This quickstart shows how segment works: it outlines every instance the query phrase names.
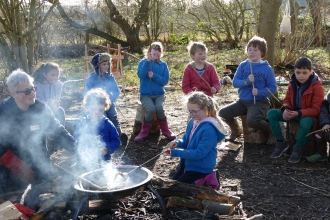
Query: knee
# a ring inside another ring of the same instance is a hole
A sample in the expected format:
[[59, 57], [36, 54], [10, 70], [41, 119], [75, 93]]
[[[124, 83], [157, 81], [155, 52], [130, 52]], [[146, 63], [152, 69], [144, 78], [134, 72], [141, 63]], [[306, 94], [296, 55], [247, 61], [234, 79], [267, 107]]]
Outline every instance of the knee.
[[314, 122], [313, 118], [309, 117], [308, 117], [301, 119], [300, 124], [300, 128], [305, 129], [311, 129], [313, 126]]
[[268, 111], [267, 114], [267, 118], [270, 119], [274, 119], [276, 115], [278, 115], [280, 111], [281, 110], [276, 109], [272, 109]]

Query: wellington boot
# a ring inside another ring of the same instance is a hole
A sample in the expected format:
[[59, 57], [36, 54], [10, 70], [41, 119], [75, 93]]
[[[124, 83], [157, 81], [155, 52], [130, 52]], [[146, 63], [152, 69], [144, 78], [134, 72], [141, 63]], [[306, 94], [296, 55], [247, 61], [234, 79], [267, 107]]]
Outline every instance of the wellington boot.
[[138, 141], [136, 142], [142, 141], [149, 135], [149, 131], [152, 125], [152, 123], [143, 122], [142, 124], [142, 128], [139, 134], [134, 139], [134, 141]]
[[165, 119], [161, 121], [162, 120], [158, 120], [159, 126], [160, 124], [161, 131], [164, 135], [165, 136], [170, 140], [174, 140], [176, 137], [176, 135], [169, 130], [168, 125], [166, 118]]

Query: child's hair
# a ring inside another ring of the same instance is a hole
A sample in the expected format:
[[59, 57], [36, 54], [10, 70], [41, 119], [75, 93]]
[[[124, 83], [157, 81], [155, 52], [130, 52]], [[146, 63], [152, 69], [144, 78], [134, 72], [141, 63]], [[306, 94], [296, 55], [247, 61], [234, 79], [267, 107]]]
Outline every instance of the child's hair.
[[148, 48], [147, 52], [146, 50], [146, 55], [149, 53], [151, 53], [151, 50], [154, 49], [160, 52], [161, 54], [161, 58], [163, 55], [163, 46], [161, 42], [153, 42]]
[[312, 70], [312, 63], [310, 59], [306, 57], [301, 57], [297, 59], [294, 66], [295, 69], [305, 69]]
[[189, 42], [188, 47], [187, 45], [187, 49], [189, 53], [189, 54], [193, 55], [195, 54], [197, 50], [202, 50], [204, 52], [205, 50], [206, 54], [208, 52], [208, 48], [206, 46], [203, 42]]
[[197, 91], [191, 92], [188, 98], [188, 103], [192, 104], [196, 104], [201, 108], [207, 107], [207, 116], [215, 118], [218, 122], [220, 126], [222, 131], [224, 131], [224, 128], [223, 123], [218, 114], [217, 108], [214, 99], [208, 96], [202, 92]]
[[104, 90], [100, 88], [93, 88], [95, 89], [91, 89], [85, 96], [83, 100], [83, 106], [86, 108], [88, 106], [99, 104], [99, 105], [103, 105], [105, 106], [105, 110], [107, 110], [110, 108], [111, 104], [110, 98], [109, 97], [105, 90]]
[[254, 47], [258, 47], [258, 49], [259, 49], [261, 53], [261, 57], [264, 57], [266, 55], [267, 51], [267, 43], [265, 39], [258, 36], [255, 36], [251, 38], [248, 43], [246, 47], [246, 54], [247, 52], [249, 47], [253, 46]]
[[111, 67], [111, 58], [110, 54], [106, 53], [98, 53], [94, 55], [91, 62], [93, 66], [97, 73], [98, 73], [99, 66], [98, 65], [104, 62], [109, 62], [109, 70]]
[[46, 77], [45, 79], [44, 72], [47, 75], [52, 69], [56, 69], [60, 75], [60, 68], [58, 64], [53, 62], [49, 62], [47, 63], [43, 63], [39, 66], [37, 68], [33, 74], [34, 80], [35, 82], [42, 83], [46, 82]]

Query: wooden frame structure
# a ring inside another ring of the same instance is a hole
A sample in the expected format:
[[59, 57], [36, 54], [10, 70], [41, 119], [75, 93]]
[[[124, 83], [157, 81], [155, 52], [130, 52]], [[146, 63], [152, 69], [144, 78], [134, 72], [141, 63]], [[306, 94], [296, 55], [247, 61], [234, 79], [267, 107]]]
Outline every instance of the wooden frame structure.
[[[122, 56], [121, 53], [121, 46], [119, 43], [116, 51], [115, 49], [115, 55], [113, 55], [112, 56], [110, 51], [111, 49], [109, 44], [107, 44], [107, 53], [111, 55], [111, 64], [111, 68], [110, 70], [111, 72], [114, 76], [119, 85], [118, 80], [121, 80], [121, 85], [123, 93], [125, 90], [125, 80], [126, 76], [123, 72], [122, 65], [122, 61], [124, 58], [123, 54]], [[85, 44], [85, 54], [83, 58], [84, 64], [84, 85], [86, 80], [86, 79], [90, 73], [91, 72], [89, 68], [89, 62], [92, 60], [93, 56], [88, 56], [88, 51], [87, 44]]]

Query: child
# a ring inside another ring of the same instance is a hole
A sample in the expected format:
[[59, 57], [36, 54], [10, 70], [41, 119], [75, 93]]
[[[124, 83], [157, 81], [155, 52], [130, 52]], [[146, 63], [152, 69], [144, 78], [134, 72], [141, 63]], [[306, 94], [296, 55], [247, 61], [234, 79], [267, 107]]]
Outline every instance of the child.
[[279, 158], [289, 148], [288, 144], [284, 139], [279, 123], [284, 121], [291, 122], [299, 122], [300, 126], [296, 142], [293, 148], [293, 150], [288, 162], [293, 163], [298, 163], [302, 152], [302, 150], [307, 141], [306, 135], [311, 132], [312, 128], [316, 128], [317, 124], [316, 122], [319, 115], [324, 97], [324, 93], [322, 85], [316, 73], [312, 69], [311, 61], [307, 58], [303, 57], [296, 60], [294, 68], [294, 74], [293, 74], [281, 109], [273, 109], [268, 112], [268, 116], [269, 124], [277, 142], [274, 152], [269, 156], [272, 158]]
[[119, 136], [115, 127], [109, 119], [103, 115], [105, 111], [109, 109], [111, 102], [108, 95], [104, 90], [100, 88], [96, 88], [89, 91], [84, 97], [83, 104], [87, 112], [87, 116], [82, 119], [78, 125], [74, 133], [74, 137], [77, 143], [77, 151], [80, 159], [89, 163], [93, 162], [97, 162], [102, 156], [105, 161], [110, 160], [112, 153], [120, 146]]
[[327, 161], [327, 142], [330, 142], [330, 105], [329, 100], [330, 102], [330, 90], [327, 94], [326, 99], [323, 101], [319, 117], [319, 123], [321, 128], [322, 126], [322, 131], [317, 132], [315, 135], [316, 143], [318, 150], [319, 151], [315, 154], [310, 156], [307, 156], [306, 158], [308, 162]]
[[206, 61], [206, 54], [208, 50], [205, 44], [201, 42], [190, 42], [187, 48], [191, 57], [193, 61], [188, 64], [184, 71], [182, 82], [182, 88], [183, 92], [187, 95], [193, 91], [202, 91], [207, 95], [211, 97], [219, 91], [221, 87], [219, 79], [216, 71], [213, 65]]
[[61, 125], [65, 126], [65, 113], [64, 109], [60, 105], [60, 101], [63, 84], [59, 79], [60, 72], [59, 65], [56, 63], [49, 62], [51, 63], [45, 63], [41, 64], [33, 74], [34, 80], [34, 84], [37, 89], [36, 94], [36, 98], [42, 101], [48, 105], [51, 109], [55, 116], [59, 121]]
[[164, 86], [168, 83], [170, 75], [168, 67], [166, 63], [160, 59], [162, 57], [163, 49], [161, 42], [153, 42], [150, 46], [147, 52], [147, 57], [141, 60], [138, 66], [138, 76], [140, 79], [140, 100], [143, 106], [146, 110], [146, 114], [143, 121], [141, 132], [134, 139], [134, 141], [143, 141], [148, 135], [151, 127], [155, 113], [162, 132], [168, 139], [172, 140], [177, 137], [169, 130], [168, 125], [163, 106], [165, 99], [165, 91]]
[[236, 118], [234, 117], [245, 115], [247, 115], [247, 125], [252, 128], [257, 130], [270, 131], [266, 118], [267, 112], [271, 106], [268, 98], [271, 94], [269, 92], [276, 93], [276, 82], [274, 72], [272, 68], [267, 61], [263, 61], [262, 59], [265, 55], [267, 51], [267, 45], [265, 39], [256, 36], [249, 40], [246, 48], [246, 52], [248, 56], [247, 60], [241, 62], [233, 78], [233, 86], [238, 89], [238, 93], [239, 99], [221, 109], [219, 113], [222, 119], [227, 123], [231, 130], [231, 134], [228, 140], [233, 141], [242, 134], [242, 130]]
[[119, 120], [117, 114], [116, 107], [114, 103], [118, 98], [120, 94], [120, 91], [117, 83], [114, 77], [110, 72], [111, 56], [107, 53], [98, 53], [93, 56], [92, 60], [92, 64], [95, 70], [87, 79], [85, 89], [85, 94], [93, 88], [101, 88], [105, 90], [109, 96], [112, 103], [109, 109], [105, 111], [105, 116], [113, 123], [117, 130], [119, 134], [122, 145], [126, 145], [128, 138], [126, 134], [122, 132]]
[[[217, 151], [216, 147], [218, 142], [222, 140], [226, 134], [222, 121], [217, 115], [217, 111], [213, 99], [201, 92], [195, 92], [191, 93], [188, 99], [187, 106], [188, 111], [191, 118], [187, 125], [186, 132], [182, 138], [168, 143], [171, 149], [169, 152], [172, 157], [181, 157], [180, 166], [178, 170], [172, 178], [181, 182], [188, 183], [192, 183], [213, 173], [213, 170], [216, 164]], [[213, 188], [218, 189], [219, 184]]]

